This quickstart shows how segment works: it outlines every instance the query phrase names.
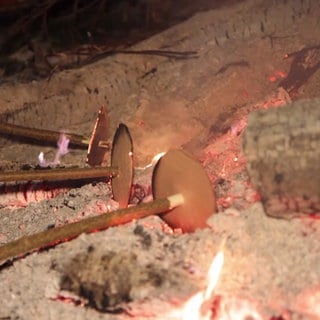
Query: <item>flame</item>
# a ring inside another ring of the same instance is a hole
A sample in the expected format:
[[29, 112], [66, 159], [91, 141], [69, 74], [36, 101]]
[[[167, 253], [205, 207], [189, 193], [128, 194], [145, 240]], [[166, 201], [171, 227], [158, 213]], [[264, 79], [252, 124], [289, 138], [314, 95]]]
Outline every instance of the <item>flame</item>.
[[[208, 272], [207, 281], [207, 287], [203, 290], [192, 296], [181, 308], [170, 313], [166, 318], [172, 320], [209, 320], [213, 318], [221, 320], [228, 320], [247, 319], [263, 320], [263, 318], [251, 302], [243, 299], [228, 298], [223, 302], [219, 302], [218, 310], [214, 310], [215, 298], [213, 294], [219, 280], [224, 262], [224, 254], [222, 250], [219, 250], [215, 257], [214, 257]], [[224, 240], [223, 242], [220, 248], [224, 246]]]
[[205, 301], [211, 298], [211, 297], [216, 286], [218, 282], [221, 271], [223, 266], [224, 260], [224, 255], [222, 251], [219, 251], [217, 255], [215, 257], [209, 269], [208, 278], [208, 285], [205, 291], [204, 295], [204, 299]]
[[58, 147], [54, 160], [51, 162], [47, 161], [44, 157], [44, 153], [40, 152], [38, 159], [39, 165], [42, 167], [55, 167], [60, 164], [60, 160], [62, 156], [66, 155], [69, 151], [68, 147], [69, 145], [70, 139], [68, 139], [65, 133], [61, 131], [59, 138], [57, 142], [57, 147]]
[[157, 154], [153, 157], [153, 158], [151, 162], [151, 165], [155, 165], [161, 157], [162, 157], [167, 153], [165, 152], [161, 152]]
[[208, 313], [204, 316], [202, 316], [201, 311], [201, 307], [204, 301], [203, 297], [204, 299], [203, 292], [199, 292], [188, 300], [184, 306], [182, 312], [181, 320], [209, 320], [210, 318], [210, 312], [208, 315]]
[[218, 282], [221, 271], [223, 266], [224, 260], [224, 256], [223, 251], [219, 251], [213, 260], [209, 269], [207, 280], [208, 285], [205, 290], [201, 291], [194, 295], [183, 305], [181, 309], [171, 314], [174, 319], [187, 320], [210, 320], [212, 315], [211, 308], [211, 299], [215, 288]]
[[157, 154], [156, 154], [152, 159], [150, 163], [149, 162], [146, 166], [142, 167], [138, 167], [137, 169], [141, 170], [145, 170], [152, 167], [157, 163], [160, 158], [166, 154], [166, 152], [161, 152]]

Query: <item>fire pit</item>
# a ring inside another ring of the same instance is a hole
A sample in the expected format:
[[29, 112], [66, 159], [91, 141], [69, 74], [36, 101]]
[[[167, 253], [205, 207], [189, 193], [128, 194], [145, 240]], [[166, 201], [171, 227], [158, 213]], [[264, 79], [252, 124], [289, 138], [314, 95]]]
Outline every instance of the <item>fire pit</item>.
[[[305, 109], [304, 98], [315, 109], [319, 108], [319, 50], [318, 35], [320, 11], [318, 1], [300, 1], [270, 2], [245, 0], [197, 13], [188, 19], [131, 47], [134, 52], [153, 49], [178, 52], [197, 52], [190, 57], [159, 55], [117, 54], [81, 67], [52, 73], [49, 78], [26, 83], [7, 81], [0, 85], [1, 121], [17, 125], [76, 133], [84, 137], [90, 136], [98, 106], [107, 106], [109, 131], [113, 133], [121, 121], [129, 127], [134, 143], [134, 178], [130, 206], [152, 201], [152, 173], [158, 160], [152, 160], [157, 154], [179, 148], [199, 161], [216, 196], [217, 211], [208, 218], [206, 227], [190, 232], [172, 228], [156, 215], [78, 237], [5, 262], [0, 267], [1, 298], [0, 319], [184, 319], [264, 319], [271, 320], [318, 319], [320, 315], [320, 227], [317, 203], [304, 199], [303, 206], [295, 207], [294, 216], [288, 217], [277, 203], [277, 218], [270, 214], [272, 199], [285, 199], [278, 192], [288, 192], [286, 185], [289, 169], [282, 162], [276, 179], [256, 179], [265, 172], [254, 173], [255, 166], [249, 155], [255, 155], [255, 147], [246, 148], [259, 135], [248, 118], [261, 120], [255, 111], [277, 114], [289, 107], [296, 116], [297, 108]], [[105, 181], [97, 180], [64, 185], [62, 189], [44, 181], [36, 186], [30, 182], [22, 186], [2, 184], [0, 198], [0, 245], [28, 236], [97, 216], [117, 208], [118, 204], [113, 198], [111, 184]], [[43, 152], [45, 159], [54, 159], [56, 151], [52, 146], [33, 144], [28, 141], [1, 137], [0, 167], [2, 171], [15, 170], [36, 165], [38, 153]], [[85, 164], [87, 156], [86, 150], [73, 148], [59, 159], [62, 165], [69, 166]], [[318, 134], [316, 115], [313, 120], [314, 128], [306, 126], [308, 134]], [[310, 199], [318, 193], [317, 186], [305, 193]], [[316, 169], [309, 177], [316, 185], [319, 174]], [[278, 187], [263, 189], [265, 181]], [[111, 153], [107, 151], [105, 161], [111, 163]], [[187, 213], [197, 218], [197, 209]], [[312, 138], [312, 148], [320, 141]], [[281, 159], [292, 159], [285, 154], [281, 154]], [[293, 210], [291, 201], [285, 210]], [[304, 129], [299, 121], [299, 134]], [[166, 189], [159, 193], [167, 197]], [[258, 148], [265, 139], [257, 141]], [[269, 163], [266, 157], [261, 163]]]

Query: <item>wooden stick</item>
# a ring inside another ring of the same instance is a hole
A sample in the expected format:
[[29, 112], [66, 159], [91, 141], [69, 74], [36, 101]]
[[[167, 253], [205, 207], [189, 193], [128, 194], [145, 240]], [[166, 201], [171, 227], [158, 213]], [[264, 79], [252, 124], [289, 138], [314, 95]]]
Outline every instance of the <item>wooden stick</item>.
[[114, 177], [118, 175], [118, 169], [115, 167], [93, 167], [89, 168], [70, 168], [52, 169], [26, 170], [4, 172], [0, 172], [0, 182], [21, 181], [49, 180], [50, 181], [75, 180], [94, 178], [109, 177]]
[[[10, 136], [18, 136], [24, 138], [32, 139], [41, 142], [47, 142], [56, 144], [61, 134], [61, 132], [42, 129], [32, 128], [17, 125], [6, 123], [0, 123], [0, 133]], [[82, 135], [75, 134], [71, 133], [65, 133], [66, 137], [70, 140], [70, 144], [80, 147], [87, 148], [89, 144], [89, 138]]]
[[106, 229], [106, 228], [127, 223], [135, 219], [139, 219], [151, 215], [165, 212], [178, 205], [182, 204], [184, 200], [182, 195], [178, 194], [167, 198], [161, 199], [157, 199], [151, 202], [142, 204], [136, 206], [118, 210], [93, 217], [52, 229], [47, 230], [33, 235], [25, 236], [19, 239], [4, 245], [0, 249], [0, 263], [4, 263], [7, 260], [32, 251], [57, 244], [63, 241], [72, 239], [83, 233], [88, 233], [93, 231]]

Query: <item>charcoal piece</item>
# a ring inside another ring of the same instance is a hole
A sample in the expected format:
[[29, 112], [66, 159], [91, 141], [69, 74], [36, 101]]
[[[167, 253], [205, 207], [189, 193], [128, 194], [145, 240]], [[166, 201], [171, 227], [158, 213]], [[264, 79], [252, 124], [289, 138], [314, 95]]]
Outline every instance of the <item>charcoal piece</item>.
[[88, 250], [88, 252], [74, 257], [61, 281], [61, 288], [67, 290], [71, 291], [88, 300], [88, 305], [101, 311], [113, 311], [119, 307], [124, 302], [128, 302], [131, 288], [130, 274], [130, 270], [136, 263], [137, 257], [133, 254], [125, 252], [116, 253], [111, 251], [103, 255], [95, 254], [95, 250]]
[[280, 108], [256, 111], [250, 114], [243, 140], [243, 148], [247, 161], [247, 168], [253, 183], [261, 194], [265, 210], [268, 215], [276, 217], [288, 218], [305, 214], [319, 214], [320, 210], [320, 99], [299, 101]]
[[[116, 312], [121, 311], [128, 302], [145, 298], [146, 296], [154, 294], [154, 292], [169, 281], [168, 270], [160, 267], [155, 263], [151, 263], [143, 264], [139, 262], [139, 257], [134, 253], [126, 250], [114, 251], [103, 251], [90, 247], [86, 252], [76, 255], [66, 267], [61, 278], [60, 286], [62, 290], [66, 290], [72, 292], [87, 301], [87, 305], [102, 312]], [[172, 277], [177, 277], [174, 271]]]

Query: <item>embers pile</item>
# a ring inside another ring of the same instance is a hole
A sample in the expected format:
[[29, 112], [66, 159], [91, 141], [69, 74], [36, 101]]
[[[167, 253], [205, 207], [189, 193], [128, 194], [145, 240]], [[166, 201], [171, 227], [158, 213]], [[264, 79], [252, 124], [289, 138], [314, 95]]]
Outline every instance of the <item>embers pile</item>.
[[[317, 307], [319, 275], [316, 267], [319, 255], [319, 227], [313, 220], [293, 220], [289, 222], [269, 218], [264, 215], [259, 203], [247, 210], [231, 217], [227, 213], [211, 216], [211, 230], [207, 229], [190, 235], [170, 236], [157, 229], [143, 229], [139, 223], [133, 223], [123, 228], [114, 228], [98, 235], [95, 245], [91, 244], [95, 235], [87, 235], [51, 251], [52, 257], [51, 266], [46, 266], [47, 270], [58, 270], [61, 287], [49, 298], [64, 297], [68, 300], [66, 289], [80, 296], [79, 304], [90, 306], [103, 311], [124, 311], [120, 317], [130, 314], [142, 319], [138, 304], [153, 299], [157, 296], [164, 296], [167, 300], [180, 299], [180, 305], [170, 306], [168, 315], [176, 316], [173, 310], [178, 310], [178, 319], [200, 319], [207, 317], [214, 319], [236, 319], [250, 317], [256, 319], [289, 319], [300, 316], [311, 319], [319, 314]], [[181, 301], [195, 301], [179, 295], [178, 291], [190, 296], [207, 286], [206, 279], [207, 268], [204, 255], [211, 259], [215, 254], [217, 245], [227, 238], [224, 250], [225, 256], [225, 263], [221, 272], [221, 279], [208, 306], [201, 306], [200, 318], [197, 305], [183, 310]], [[26, 257], [28, 263], [39, 265], [44, 259], [42, 255]], [[155, 318], [161, 314], [160, 319], [164, 316], [154, 308], [148, 315], [144, 309], [144, 317]], [[64, 267], [55, 268], [54, 263], [65, 260]], [[131, 233], [131, 237], [124, 237], [120, 240], [122, 232]], [[24, 260], [14, 262], [16, 266], [23, 266]], [[62, 302], [54, 300], [56, 308], [64, 308], [57, 305]], [[78, 252], [72, 251], [75, 246], [79, 248]], [[179, 259], [173, 256], [179, 251]], [[4, 284], [9, 284], [0, 276]], [[290, 233], [290, 237], [282, 237]], [[184, 251], [187, 246], [189, 251]], [[85, 253], [84, 243], [87, 249]]]

